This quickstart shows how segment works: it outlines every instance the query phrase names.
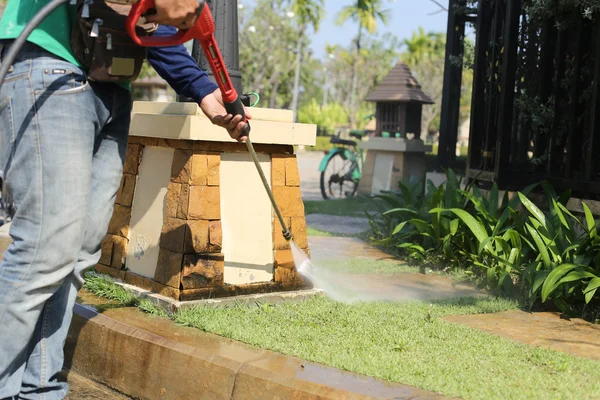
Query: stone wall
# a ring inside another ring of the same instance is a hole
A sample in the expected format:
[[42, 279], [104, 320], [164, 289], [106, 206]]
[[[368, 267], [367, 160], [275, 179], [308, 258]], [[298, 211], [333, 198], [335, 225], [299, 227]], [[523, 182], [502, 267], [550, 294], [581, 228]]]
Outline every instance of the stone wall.
[[[130, 137], [121, 185], [117, 195], [113, 217], [110, 223], [107, 235], [102, 245], [102, 252], [97, 271], [111, 275], [133, 285], [179, 300], [187, 300], [302, 288], [308, 285], [296, 271], [289, 246], [282, 236], [279, 222], [273, 213], [273, 280], [269, 282], [229, 285], [224, 282], [223, 228], [221, 218], [220, 164], [222, 153], [247, 152], [246, 144]], [[170, 180], [166, 194], [163, 219], [159, 245], [158, 260], [153, 278], [144, 277], [127, 270], [126, 257], [129, 241], [129, 227], [139, 167], [145, 146], [174, 148]], [[271, 181], [275, 198], [287, 223], [292, 231], [297, 244], [308, 253], [304, 208], [300, 192], [298, 168], [292, 145], [255, 145], [256, 153], [271, 154]]]

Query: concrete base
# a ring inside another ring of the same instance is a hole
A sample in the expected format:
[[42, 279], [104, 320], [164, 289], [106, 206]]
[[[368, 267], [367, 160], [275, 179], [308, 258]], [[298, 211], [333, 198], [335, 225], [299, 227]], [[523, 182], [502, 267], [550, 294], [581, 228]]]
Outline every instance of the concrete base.
[[147, 299], [168, 311], [174, 312], [180, 309], [191, 308], [197, 306], [228, 307], [238, 304], [255, 305], [259, 306], [265, 303], [275, 304], [288, 301], [303, 301], [319, 295], [324, 295], [323, 291], [319, 289], [307, 289], [285, 292], [281, 292], [261, 293], [235, 296], [223, 298], [216, 298], [200, 300], [182, 301], [178, 301], [168, 297], [160, 295], [133, 285], [117, 281], [115, 283], [139, 297]]
[[427, 145], [421, 140], [409, 140], [402, 138], [389, 138], [371, 137], [360, 142], [359, 147], [367, 152], [366, 158], [361, 179], [358, 188], [358, 193], [364, 195], [376, 195], [382, 191], [397, 190], [399, 181], [417, 179], [423, 182], [425, 177], [426, 169], [425, 152], [430, 151], [431, 146]]

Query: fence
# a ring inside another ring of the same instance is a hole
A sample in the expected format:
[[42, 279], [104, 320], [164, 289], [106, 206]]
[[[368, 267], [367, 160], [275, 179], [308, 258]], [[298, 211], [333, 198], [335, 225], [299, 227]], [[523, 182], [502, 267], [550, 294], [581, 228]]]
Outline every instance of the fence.
[[460, 76], [463, 66], [451, 60], [463, 54], [462, 34], [466, 23], [474, 23], [476, 35], [468, 165], [467, 177], [489, 184], [495, 181], [501, 189], [519, 190], [532, 183], [546, 180], [559, 192], [569, 190], [576, 196], [591, 199], [600, 199], [600, 35], [600, 20], [588, 11], [575, 6], [567, 6], [573, 1], [555, 0], [548, 3], [554, 6], [544, 9], [536, 8], [536, 0], [480, 0], [470, 9], [463, 0], [450, 0], [444, 95], [442, 105], [440, 149], [440, 164], [453, 167], [459, 104]]

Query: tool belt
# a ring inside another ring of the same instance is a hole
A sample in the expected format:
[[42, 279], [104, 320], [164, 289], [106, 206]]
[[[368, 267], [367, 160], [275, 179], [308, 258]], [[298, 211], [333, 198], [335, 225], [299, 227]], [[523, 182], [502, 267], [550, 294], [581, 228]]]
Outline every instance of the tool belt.
[[[147, 55], [147, 49], [134, 43], [126, 31], [126, 21], [132, 5], [123, 1], [119, 2], [108, 0], [76, 0], [76, 16], [71, 33], [71, 46], [75, 57], [88, 72], [88, 78], [93, 81], [122, 83], [134, 81], [139, 75]], [[158, 28], [158, 24], [149, 23], [137, 26], [137, 32], [139, 36], [149, 36]]]

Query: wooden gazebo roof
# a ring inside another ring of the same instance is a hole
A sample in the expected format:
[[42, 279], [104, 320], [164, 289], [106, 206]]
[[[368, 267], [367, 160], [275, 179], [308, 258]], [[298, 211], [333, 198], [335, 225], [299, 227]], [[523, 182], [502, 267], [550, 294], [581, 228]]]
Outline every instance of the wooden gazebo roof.
[[365, 100], [373, 102], [406, 102], [426, 104], [433, 104], [434, 102], [431, 98], [422, 91], [421, 86], [414, 77], [406, 64], [400, 61], [388, 74], [375, 89], [371, 91]]

